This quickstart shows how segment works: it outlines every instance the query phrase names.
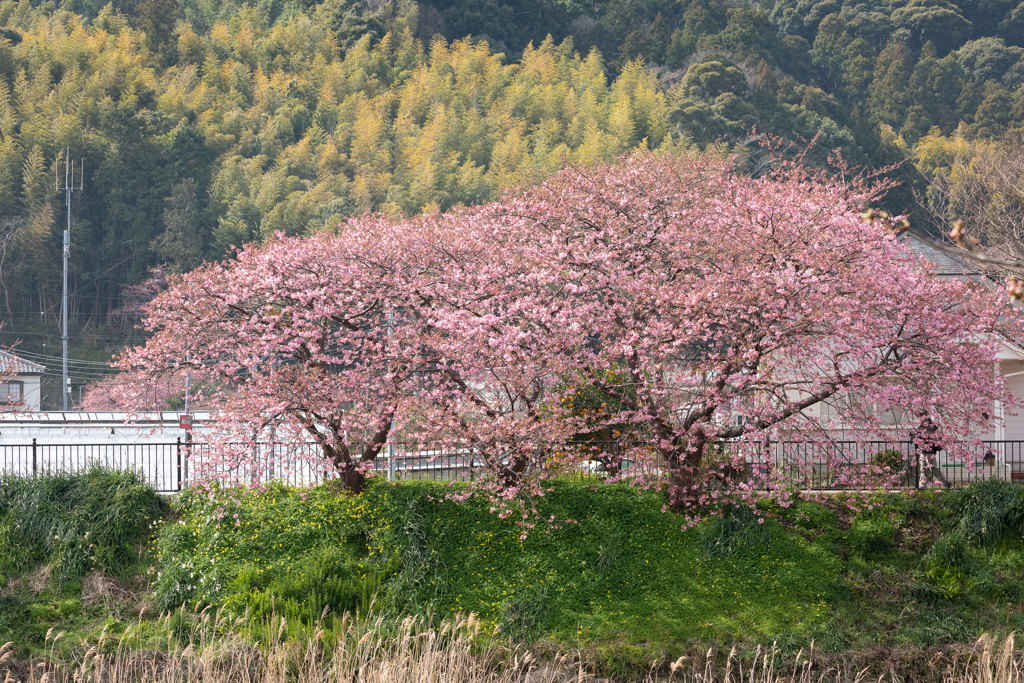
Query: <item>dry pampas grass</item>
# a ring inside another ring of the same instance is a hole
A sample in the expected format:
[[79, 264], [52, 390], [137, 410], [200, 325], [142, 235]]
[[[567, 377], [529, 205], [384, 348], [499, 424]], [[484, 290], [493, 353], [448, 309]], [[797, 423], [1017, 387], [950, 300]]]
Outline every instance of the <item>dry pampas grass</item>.
[[548, 667], [537, 670], [533, 656], [525, 651], [505, 648], [481, 633], [481, 625], [475, 614], [448, 621], [435, 628], [422, 618], [409, 616], [397, 624], [383, 619], [357, 621], [346, 615], [339, 635], [330, 637], [316, 627], [302, 640], [289, 637], [287, 621], [282, 618], [275, 627], [245, 628], [245, 619], [204, 611], [186, 616], [188, 624], [181, 626], [182, 615], [166, 615], [160, 619], [169, 626], [167, 639], [159, 649], [141, 647], [135, 638], [142, 629], [142, 620], [116, 640], [103, 635], [96, 643], [83, 642], [74, 661], [59, 663], [55, 645], [64, 634], [47, 634], [47, 644], [53, 656], [18, 667], [11, 662], [12, 643], [0, 647], [0, 672], [6, 683], [334, 683], [551, 683], [587, 679], [581, 667], [566, 674], [566, 658], [558, 658]]
[[[160, 648], [144, 647], [136, 641], [142, 621], [115, 640], [104, 635], [95, 643], [82, 642], [71, 660], [56, 657], [56, 644], [64, 634], [46, 634], [51, 657], [16, 665], [10, 642], [0, 649], [0, 674], [4, 683], [580, 683], [599, 683], [575, 658], [562, 655], [542, 664], [522, 648], [507, 648], [483, 629], [475, 615], [458, 617], [435, 627], [422, 618], [409, 616], [397, 623], [381, 619], [357, 621], [346, 615], [339, 635], [329, 637], [315, 623], [304, 639], [290, 638], [284, 618], [275, 626], [248, 627], [245, 619], [207, 611], [163, 616], [169, 634]], [[655, 663], [640, 680], [650, 683], [903, 683], [910, 681], [894, 671], [879, 676], [844, 666], [822, 666], [816, 662], [813, 648], [782, 669], [777, 648], [765, 648], [745, 660], [732, 651], [723, 661], [710, 650], [699, 660], [683, 657], [670, 664]], [[974, 648], [935, 677], [943, 683], [1024, 683], [1024, 654], [1016, 650], [1013, 634], [1000, 643], [985, 634]]]
[[[848, 663], [825, 665], [816, 656], [813, 647], [808, 651], [800, 650], [792, 664], [784, 668], [778, 665], [779, 651], [775, 648], [758, 648], [753, 658], [745, 665], [743, 659], [737, 656], [735, 648], [727, 656], [724, 664], [709, 650], [702, 663], [683, 656], [670, 665], [671, 674], [666, 679], [683, 683], [908, 683], [916, 679], [892, 668], [884, 673], [870, 673], [869, 668], [857, 668]], [[931, 680], [947, 683], [1024, 683], [1024, 652], [1016, 651], [1014, 634], [1010, 634], [1000, 645], [986, 633], [977, 642], [972, 650], [959, 657], [953, 657]], [[648, 681], [660, 680], [649, 675]]]

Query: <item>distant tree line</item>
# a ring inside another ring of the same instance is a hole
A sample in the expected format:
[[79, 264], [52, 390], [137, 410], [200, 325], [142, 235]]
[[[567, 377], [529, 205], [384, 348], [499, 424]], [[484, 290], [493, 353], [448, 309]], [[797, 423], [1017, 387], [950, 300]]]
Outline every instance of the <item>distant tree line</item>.
[[[123, 0], [116, 3], [3, 1], [0, 7], [0, 316], [11, 321], [58, 319], [63, 198], [54, 191], [54, 174], [64, 149], [85, 161], [85, 189], [72, 204], [71, 317], [82, 327], [125, 325], [123, 288], [145, 280], [154, 264], [180, 273], [278, 232], [293, 235], [329, 229], [345, 217], [374, 209], [398, 216], [493, 200], [502, 190], [546, 177], [567, 160], [592, 164], [635, 148], [733, 147], [752, 174], [764, 171], [751, 133], [770, 133], [790, 142], [819, 138], [808, 162], [817, 164], [838, 147], [850, 163], [878, 167], [922, 157], [917, 148], [940, 139], [989, 140], [1015, 132], [1024, 120], [1024, 4], [988, 0], [961, 6], [942, 0], [900, 2], [780, 0], [758, 6], [699, 0], [670, 3], [636, 0], [580, 2], [469, 0], [414, 3], [410, 0], [261, 0], [241, 5], [231, 0]], [[931, 170], [909, 163], [894, 172], [905, 183], [888, 198], [890, 208], [909, 211], [928, 190]]]

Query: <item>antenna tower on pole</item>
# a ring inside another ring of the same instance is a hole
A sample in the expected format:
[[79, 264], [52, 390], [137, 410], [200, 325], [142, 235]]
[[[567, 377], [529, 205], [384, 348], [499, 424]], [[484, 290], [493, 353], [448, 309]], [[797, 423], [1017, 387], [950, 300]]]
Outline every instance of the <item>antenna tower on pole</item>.
[[68, 397], [71, 391], [70, 380], [68, 373], [68, 312], [69, 308], [68, 293], [68, 268], [70, 253], [71, 208], [71, 196], [73, 191], [81, 191], [84, 186], [84, 158], [81, 162], [78, 181], [76, 186], [74, 166], [70, 159], [70, 148], [65, 149], [65, 180], [62, 188], [59, 178], [59, 171], [55, 168], [56, 191], [65, 193], [66, 199], [67, 222], [63, 235], [63, 285], [61, 314], [62, 318], [62, 344], [63, 350], [62, 359], [63, 363], [62, 382], [62, 409], [67, 412], [68, 406]]

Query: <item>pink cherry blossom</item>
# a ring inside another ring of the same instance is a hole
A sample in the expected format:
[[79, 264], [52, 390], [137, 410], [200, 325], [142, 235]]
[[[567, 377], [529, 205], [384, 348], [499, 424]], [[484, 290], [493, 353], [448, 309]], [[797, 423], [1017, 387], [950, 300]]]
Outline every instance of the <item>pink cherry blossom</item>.
[[[189, 371], [203, 388], [201, 399], [219, 408], [218, 455], [199, 465], [202, 477], [258, 482], [262, 464], [253, 445], [273, 431], [278, 438], [303, 433], [319, 446], [314, 464], [357, 492], [387, 442], [416, 440], [470, 448], [489, 474], [457, 497], [483, 492], [501, 515], [527, 520], [544, 490], [554, 451], [584, 425], [581, 418], [562, 408], [569, 391], [587, 384], [621, 406], [608, 423], [634, 426], [629, 457], [644, 465], [627, 478], [638, 486], [663, 487], [670, 506], [696, 518], [711, 503], [750, 503], [766, 490], [785, 503], [796, 482], [818, 463], [844, 464], [836, 444], [908, 439], [924, 414], [941, 427], [935, 438], [955, 457], [968, 457], [972, 440], [991, 428], [993, 401], [1017, 405], [992, 370], [1001, 336], [1020, 338], [1021, 316], [1007, 300], [978, 284], [939, 280], [881, 225], [864, 223], [859, 214], [885, 188], [860, 180], [845, 182], [784, 163], [772, 174], [755, 179], [733, 172], [734, 160], [708, 153], [679, 157], [643, 153], [597, 168], [566, 168], [544, 183], [489, 205], [399, 220], [372, 214], [353, 219], [331, 233], [277, 239], [244, 249], [232, 260], [169, 279], [169, 287], [149, 304], [146, 325], [154, 336], [119, 360], [141, 383]], [[892, 484], [897, 476], [869, 465], [838, 470], [841, 483]], [[769, 445], [798, 441], [804, 454], [779, 463]]]

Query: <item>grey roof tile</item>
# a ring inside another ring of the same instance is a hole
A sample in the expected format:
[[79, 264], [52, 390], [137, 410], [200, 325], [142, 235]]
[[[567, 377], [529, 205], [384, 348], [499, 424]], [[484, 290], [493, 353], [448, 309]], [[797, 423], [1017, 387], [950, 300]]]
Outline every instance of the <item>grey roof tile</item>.
[[19, 375], [32, 374], [47, 374], [47, 370], [45, 366], [21, 358], [14, 354], [4, 351], [0, 351], [0, 373], [7, 373], [10, 369], [13, 362], [14, 372]]

